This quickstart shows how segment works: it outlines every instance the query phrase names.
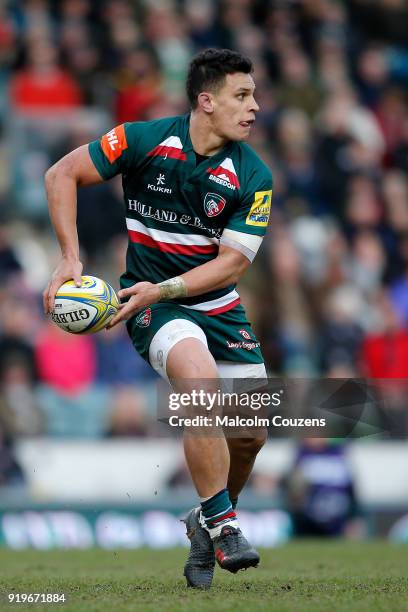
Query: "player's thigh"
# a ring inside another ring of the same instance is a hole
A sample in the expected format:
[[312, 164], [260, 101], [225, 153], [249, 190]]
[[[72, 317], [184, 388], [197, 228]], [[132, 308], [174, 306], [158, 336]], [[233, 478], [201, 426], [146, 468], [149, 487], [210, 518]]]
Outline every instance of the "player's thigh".
[[202, 328], [192, 321], [181, 318], [168, 321], [158, 330], [151, 341], [149, 349], [149, 361], [153, 368], [165, 379], [199, 379], [218, 378], [218, 371], [214, 360], [208, 349], [206, 336]]

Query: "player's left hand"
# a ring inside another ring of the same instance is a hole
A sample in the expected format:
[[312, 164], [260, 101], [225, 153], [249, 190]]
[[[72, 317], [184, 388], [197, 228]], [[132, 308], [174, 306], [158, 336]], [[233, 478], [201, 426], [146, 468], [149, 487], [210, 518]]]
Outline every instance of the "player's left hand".
[[155, 303], [160, 300], [160, 290], [158, 285], [148, 282], [140, 282], [128, 288], [120, 290], [118, 293], [119, 298], [129, 297], [129, 300], [125, 304], [120, 304], [118, 312], [111, 320], [105, 329], [111, 329], [120, 322], [128, 319], [131, 317], [137, 312], [147, 306]]

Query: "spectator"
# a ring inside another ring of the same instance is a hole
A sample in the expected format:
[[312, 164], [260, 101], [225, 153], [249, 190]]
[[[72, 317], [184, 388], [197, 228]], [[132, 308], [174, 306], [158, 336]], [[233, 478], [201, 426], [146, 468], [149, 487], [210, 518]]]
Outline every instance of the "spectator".
[[326, 375], [334, 377], [335, 368], [343, 367], [349, 369], [347, 376], [355, 376], [363, 334], [362, 320], [366, 315], [366, 306], [360, 294], [351, 286], [342, 286], [335, 289], [330, 293], [325, 304], [325, 314], [321, 330], [321, 364], [323, 371]]
[[45, 325], [39, 336], [35, 349], [35, 355], [40, 383], [37, 394], [37, 399], [46, 420], [46, 431], [49, 435], [57, 437], [75, 437], [96, 438], [106, 435], [109, 427], [110, 411], [110, 395], [108, 390], [95, 384], [96, 366], [96, 356], [94, 344], [89, 336], [78, 336], [66, 333], [50, 322]]
[[27, 51], [28, 60], [27, 65], [12, 77], [10, 85], [10, 94], [12, 107], [22, 112], [45, 112], [66, 110], [79, 106], [82, 98], [79, 88], [69, 73], [59, 67], [57, 60], [57, 50], [50, 42], [41, 40], [33, 42]]
[[147, 436], [151, 427], [151, 419], [149, 419], [148, 410], [146, 405], [148, 397], [143, 391], [129, 385], [116, 389], [112, 397], [112, 403], [111, 418], [109, 434], [113, 436], [123, 436], [127, 437], [131, 436], [142, 437]]
[[17, 253], [9, 234], [7, 225], [6, 225], [0, 221], [0, 280], [2, 285], [6, 284], [10, 277], [19, 276], [22, 271], [22, 266], [18, 259]]
[[5, 434], [4, 430], [0, 427], [0, 488], [6, 486], [15, 486], [24, 485], [25, 479], [23, 471], [14, 455], [13, 446], [10, 437]]
[[361, 355], [362, 361], [362, 370], [365, 376], [372, 378], [395, 378], [404, 379], [408, 378], [408, 329], [404, 329], [402, 322], [387, 292], [381, 292], [377, 298], [378, 318], [381, 324], [376, 330], [367, 334], [363, 342]]
[[116, 101], [116, 119], [119, 124], [128, 121], [136, 121], [145, 119], [146, 113], [150, 106], [158, 102], [162, 94], [161, 89], [161, 77], [158, 68], [157, 61], [153, 54], [146, 49], [141, 48], [128, 51], [125, 55], [123, 61], [123, 68], [116, 73], [116, 81], [119, 90]]
[[294, 49], [281, 55], [280, 62], [280, 70], [282, 82], [279, 88], [278, 99], [282, 107], [296, 107], [301, 109], [310, 116], [313, 117], [319, 108], [321, 97], [321, 92], [317, 83], [313, 78], [310, 62], [306, 55], [299, 49]]
[[40, 381], [50, 387], [63, 394], [68, 396], [77, 394], [92, 384], [95, 378], [96, 368], [96, 358], [94, 346], [89, 336], [79, 336], [65, 333], [49, 321], [39, 335], [35, 348], [35, 357]]
[[95, 339], [97, 362], [96, 379], [101, 384], [115, 387], [128, 386], [157, 379], [152, 371], [133, 349], [128, 335], [123, 327], [117, 327], [112, 329], [109, 333], [102, 333], [97, 335]]
[[7, 365], [3, 367], [0, 382], [0, 406], [1, 420], [6, 424], [7, 430], [13, 437], [22, 436], [32, 436], [44, 433], [44, 419], [38, 404], [35, 392], [35, 387], [31, 376], [31, 372], [27, 365], [27, 363], [22, 360], [8, 358]]
[[287, 479], [288, 502], [294, 525], [294, 531], [296, 536], [344, 536], [354, 538], [364, 536], [364, 526], [361, 520], [354, 489], [352, 474], [348, 463], [344, 445], [334, 444], [323, 438], [307, 438], [299, 446], [292, 470]]

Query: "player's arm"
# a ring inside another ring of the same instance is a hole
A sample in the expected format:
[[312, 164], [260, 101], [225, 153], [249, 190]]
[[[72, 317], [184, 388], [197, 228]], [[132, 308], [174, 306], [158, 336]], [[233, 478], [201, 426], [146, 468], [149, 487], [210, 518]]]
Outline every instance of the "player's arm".
[[251, 263], [242, 253], [235, 249], [221, 244], [216, 258], [189, 271], [179, 277], [184, 281], [186, 288], [186, 295], [192, 297], [226, 287], [232, 284], [236, 284]]
[[45, 184], [51, 221], [53, 225], [61, 250], [62, 257], [52, 275], [51, 279], [43, 293], [44, 312], [48, 313], [53, 310], [56, 291], [66, 281], [72, 279], [76, 282], [77, 286], [81, 285], [82, 264], [79, 258], [79, 247], [76, 223], [77, 209], [77, 187], [99, 183], [104, 180], [97, 170], [89, 154], [87, 144], [76, 149], [61, 159], [48, 170], [45, 176]]
[[221, 244], [219, 250], [218, 256], [212, 260], [193, 269], [179, 276], [157, 284], [146, 282], [141, 282], [118, 292], [120, 298], [129, 297], [129, 301], [120, 306], [120, 310], [107, 327], [111, 328], [121, 321], [129, 318], [136, 312], [146, 306], [160, 301], [185, 297], [192, 297], [235, 284], [251, 263], [249, 259], [237, 249]]

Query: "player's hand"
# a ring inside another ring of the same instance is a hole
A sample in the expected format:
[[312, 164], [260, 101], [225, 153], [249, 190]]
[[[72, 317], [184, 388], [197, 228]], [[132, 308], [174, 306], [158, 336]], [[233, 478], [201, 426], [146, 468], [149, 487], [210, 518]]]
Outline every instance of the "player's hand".
[[83, 265], [79, 260], [62, 257], [62, 259], [53, 273], [51, 279], [43, 293], [43, 305], [45, 314], [48, 314], [52, 312], [54, 307], [55, 295], [61, 285], [67, 281], [73, 279], [78, 288], [82, 285], [81, 273], [82, 274]]
[[147, 306], [155, 303], [160, 300], [160, 290], [158, 285], [148, 282], [140, 282], [128, 288], [120, 290], [118, 293], [119, 298], [130, 297], [127, 303], [119, 305], [119, 311], [111, 320], [105, 329], [110, 329], [120, 322], [128, 319], [141, 309]]

